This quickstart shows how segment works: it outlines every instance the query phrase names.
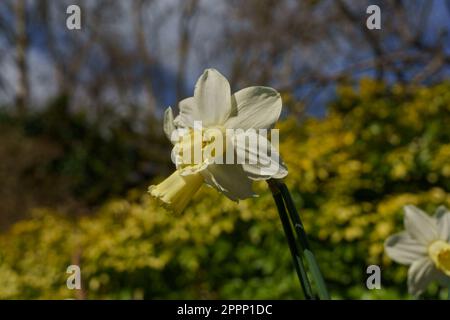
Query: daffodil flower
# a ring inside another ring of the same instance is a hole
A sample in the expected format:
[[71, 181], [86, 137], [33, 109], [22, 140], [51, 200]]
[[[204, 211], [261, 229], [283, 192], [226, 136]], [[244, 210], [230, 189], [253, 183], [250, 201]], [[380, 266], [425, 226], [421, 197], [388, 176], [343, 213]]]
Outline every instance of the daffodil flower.
[[[174, 119], [171, 107], [166, 110], [164, 120], [164, 130], [169, 139], [174, 143], [172, 154], [177, 170], [168, 178], [156, 186], [150, 186], [149, 191], [151, 195], [159, 200], [163, 206], [176, 213], [182, 212], [203, 183], [213, 187], [235, 201], [255, 196], [252, 187], [253, 180], [266, 180], [272, 178], [282, 178], [287, 175], [287, 170], [280, 159], [277, 150], [264, 135], [258, 134], [258, 146], [235, 142], [244, 137], [249, 130], [271, 129], [280, 116], [282, 105], [280, 94], [272, 88], [257, 86], [246, 88], [232, 94], [227, 79], [215, 69], [206, 69], [197, 81], [193, 96], [179, 102], [179, 115]], [[239, 157], [234, 157], [234, 162], [217, 161], [225, 155], [247, 154], [246, 158], [257, 159], [257, 161], [238, 162]], [[185, 155], [190, 154], [193, 149], [201, 150], [200, 159], [185, 159]], [[269, 147], [270, 157], [266, 149], [260, 146]], [[219, 142], [222, 148], [219, 152], [217, 146]], [[276, 170], [267, 170], [267, 163], [271, 168]], [[201, 122], [201, 127], [196, 126]]]
[[388, 256], [395, 261], [401, 264], [410, 265], [408, 273], [408, 287], [409, 291], [412, 295], [417, 296], [424, 292], [431, 281], [437, 281], [443, 285], [448, 285], [450, 280], [450, 212], [444, 207], [439, 207], [433, 217], [430, 216], [418, 208], [410, 205], [404, 207], [405, 214], [404, 223], [406, 231], [396, 234], [388, 238], [385, 243], [385, 249]]

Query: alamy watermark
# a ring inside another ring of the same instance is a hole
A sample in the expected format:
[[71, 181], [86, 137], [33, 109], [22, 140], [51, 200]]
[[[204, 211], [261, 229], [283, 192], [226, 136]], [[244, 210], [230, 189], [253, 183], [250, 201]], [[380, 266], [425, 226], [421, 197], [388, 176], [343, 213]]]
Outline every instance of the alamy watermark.
[[372, 290], [377, 289], [377, 290], [381, 289], [381, 268], [377, 265], [371, 265], [367, 267], [366, 272], [369, 276], [366, 281], [366, 287], [370, 290]]
[[202, 121], [194, 121], [194, 128], [180, 128], [173, 131], [171, 139], [175, 146], [172, 152], [171, 158], [177, 167], [197, 167], [206, 166], [210, 164], [241, 164], [254, 165], [260, 175], [272, 175], [278, 172], [280, 168], [280, 159], [278, 151], [279, 141], [279, 129], [227, 129], [218, 127], [208, 128], [203, 128]]
[[66, 270], [66, 274], [70, 274], [68, 277], [66, 281], [66, 285], [68, 289], [73, 290], [75, 289], [80, 290], [81, 288], [81, 271], [79, 266], [77, 265], [69, 265]]
[[[69, 15], [66, 20], [66, 25], [67, 29], [72, 30], [81, 30], [81, 8], [77, 5], [72, 4], [67, 7], [66, 12]], [[381, 30], [381, 8], [377, 5], [369, 5], [366, 10], [366, 13], [370, 15], [366, 20], [366, 27], [370, 30]]]
[[67, 29], [72, 30], [80, 30], [81, 28], [81, 10], [79, 6], [77, 5], [69, 5], [66, 10], [66, 13], [69, 15], [66, 20], [66, 25]]
[[371, 15], [366, 19], [366, 27], [370, 30], [380, 30], [381, 28], [381, 10], [379, 6], [377, 5], [371, 5], [367, 7], [366, 13]]

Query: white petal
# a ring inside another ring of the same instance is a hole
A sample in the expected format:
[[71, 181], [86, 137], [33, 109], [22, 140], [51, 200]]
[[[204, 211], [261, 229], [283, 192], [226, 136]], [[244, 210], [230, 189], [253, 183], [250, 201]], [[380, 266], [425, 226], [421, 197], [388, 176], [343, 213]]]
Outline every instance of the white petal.
[[425, 245], [427, 245], [431, 242], [438, 239], [438, 235], [436, 223], [434, 219], [420, 209], [412, 205], [408, 205], [404, 207], [405, 214], [404, 221], [406, 230], [412, 238]]
[[203, 121], [202, 125], [206, 127], [214, 125], [223, 125], [228, 118], [231, 112], [231, 95], [230, 86], [226, 78], [215, 69], [207, 69], [198, 80], [195, 87], [194, 96], [196, 106], [198, 107], [197, 111], [201, 119], [193, 119]]
[[164, 124], [163, 126], [164, 132], [169, 140], [171, 140], [173, 131], [174, 133], [175, 128], [173, 116], [173, 113], [171, 107], [168, 107], [165, 112], [164, 115]]
[[193, 127], [195, 121], [200, 119], [195, 101], [194, 97], [189, 97], [179, 102], [178, 106], [179, 110], [179, 114], [175, 119], [174, 121], [176, 126], [181, 127]]
[[435, 216], [438, 230], [438, 232], [440, 239], [450, 242], [450, 211], [446, 208], [447, 207], [441, 206], [436, 210], [436, 212]]
[[253, 180], [266, 180], [271, 178], [280, 179], [285, 177], [288, 172], [285, 165], [281, 159], [278, 151], [264, 135], [257, 134], [254, 130], [249, 130], [243, 133], [239, 133], [235, 135], [233, 141], [236, 154], [236, 160], [238, 164], [242, 164], [243, 169], [247, 174], [248, 177]]
[[410, 294], [417, 296], [424, 292], [431, 281], [435, 280], [437, 271], [434, 266], [432, 261], [428, 257], [420, 259], [412, 264], [408, 271], [408, 289]]
[[403, 232], [390, 236], [385, 242], [385, 250], [388, 256], [397, 263], [409, 265], [418, 260], [426, 256], [427, 252], [426, 247], [415, 240], [411, 238], [407, 232]]
[[234, 201], [256, 196], [252, 188], [252, 181], [248, 179], [245, 173], [240, 165], [232, 164], [211, 164], [202, 172], [205, 182], [209, 185], [216, 188], [220, 192], [224, 193], [227, 197]]
[[251, 128], [255, 129], [268, 128], [272, 127], [278, 119], [281, 113], [282, 103], [280, 95], [276, 90], [267, 87], [256, 86], [243, 89], [237, 92], [233, 96], [233, 100], [236, 104], [237, 111], [237, 115], [227, 120], [225, 126], [228, 128], [240, 128], [245, 130]]

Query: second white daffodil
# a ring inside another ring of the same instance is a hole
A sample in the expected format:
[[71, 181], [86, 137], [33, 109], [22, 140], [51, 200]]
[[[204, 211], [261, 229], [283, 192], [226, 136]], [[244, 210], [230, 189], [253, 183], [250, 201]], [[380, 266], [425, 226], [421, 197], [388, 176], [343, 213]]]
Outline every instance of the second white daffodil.
[[405, 212], [404, 223], [406, 231], [394, 235], [388, 238], [385, 243], [385, 249], [388, 256], [395, 261], [402, 264], [410, 265], [408, 273], [408, 285], [409, 291], [412, 295], [417, 296], [424, 292], [430, 282], [437, 281], [443, 285], [448, 286], [450, 282], [450, 212], [444, 207], [439, 207], [433, 217], [430, 216], [415, 206], [405, 206], [404, 210]]

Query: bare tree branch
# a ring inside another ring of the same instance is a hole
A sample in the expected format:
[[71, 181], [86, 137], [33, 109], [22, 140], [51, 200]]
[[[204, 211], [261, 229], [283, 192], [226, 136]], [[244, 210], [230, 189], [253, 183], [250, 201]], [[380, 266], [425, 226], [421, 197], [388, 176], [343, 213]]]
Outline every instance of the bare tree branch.
[[16, 96], [16, 106], [19, 113], [23, 115], [26, 112], [29, 99], [29, 81], [28, 76], [27, 53], [28, 46], [27, 27], [27, 21], [26, 4], [25, 0], [17, 0], [15, 3], [15, 14], [16, 48], [16, 61], [19, 75], [18, 80]]

